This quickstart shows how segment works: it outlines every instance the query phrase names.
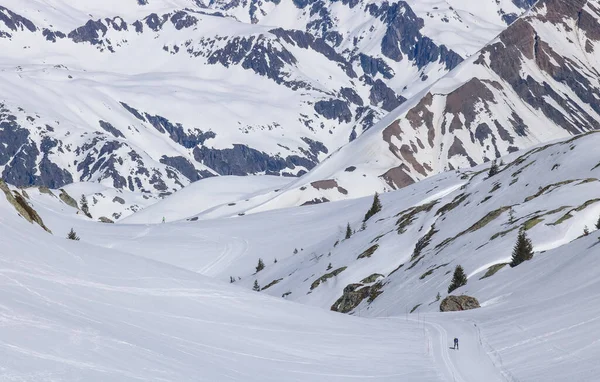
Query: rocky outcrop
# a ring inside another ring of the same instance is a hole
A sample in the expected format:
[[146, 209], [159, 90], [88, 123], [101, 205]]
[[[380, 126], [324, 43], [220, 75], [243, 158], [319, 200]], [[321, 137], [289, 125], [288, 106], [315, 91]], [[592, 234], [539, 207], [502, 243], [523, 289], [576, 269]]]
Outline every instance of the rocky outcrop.
[[480, 308], [480, 304], [476, 298], [464, 295], [458, 296], [451, 295], [442, 300], [440, 307], [440, 312], [459, 311], [469, 310], [473, 309]]
[[383, 286], [383, 283], [379, 282], [370, 286], [366, 286], [361, 283], [350, 284], [344, 288], [343, 295], [331, 306], [331, 310], [342, 313], [348, 313], [355, 309], [364, 300], [368, 298], [369, 303], [382, 293], [381, 290]]
[[4, 194], [8, 202], [14, 207], [18, 214], [26, 220], [31, 223], [36, 223], [46, 231], [52, 233], [45, 225], [42, 219], [36, 211], [29, 204], [26, 200], [24, 196], [17, 191], [11, 191], [7, 184], [0, 178], [0, 189]]
[[79, 209], [79, 207], [76, 200], [69, 195], [64, 189], [60, 189], [61, 192], [59, 196], [60, 200], [64, 201], [63, 202], [71, 207], [78, 209]]
[[112, 224], [114, 224], [114, 221], [106, 217], [103, 216], [98, 219], [98, 220], [103, 223]]

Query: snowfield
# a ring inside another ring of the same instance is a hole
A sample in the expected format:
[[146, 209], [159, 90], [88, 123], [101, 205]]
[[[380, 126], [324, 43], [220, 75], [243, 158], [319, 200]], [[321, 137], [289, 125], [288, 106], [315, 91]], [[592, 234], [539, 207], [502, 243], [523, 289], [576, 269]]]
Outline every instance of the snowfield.
[[178, 381], [334, 381], [359, 380], [394, 381], [400, 379], [419, 381], [443, 381], [439, 371], [431, 362], [424, 331], [415, 323], [358, 319], [295, 304], [215, 281], [193, 272], [122, 252], [80, 242], [67, 241], [60, 236], [53, 236], [21, 219], [2, 196], [0, 203], [1, 282], [0, 331], [0, 379], [26, 381], [124, 381], [145, 380]]

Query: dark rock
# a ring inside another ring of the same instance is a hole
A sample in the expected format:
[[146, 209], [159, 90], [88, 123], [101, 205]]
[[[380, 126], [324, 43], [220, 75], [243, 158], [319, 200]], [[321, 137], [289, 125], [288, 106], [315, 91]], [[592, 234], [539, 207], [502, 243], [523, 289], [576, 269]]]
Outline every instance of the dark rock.
[[348, 313], [355, 309], [361, 303], [367, 298], [369, 303], [370, 303], [382, 293], [383, 284], [379, 282], [371, 286], [365, 286], [361, 283], [356, 283], [346, 286], [343, 291], [343, 295], [331, 306], [331, 310], [342, 313]]
[[381, 80], [379, 79], [374, 82], [372, 87], [370, 91], [370, 98], [371, 105], [375, 106], [379, 106], [386, 111], [390, 112], [402, 104], [406, 99], [398, 95]]
[[458, 296], [450, 295], [443, 300], [440, 305], [440, 312], [472, 310], [473, 309], [480, 308], [480, 304], [474, 297], [466, 296], [467, 295]]
[[59, 31], [53, 31], [48, 29], [44, 29], [42, 32], [43, 36], [45, 37], [47, 41], [56, 42], [58, 38], [59, 39], [63, 39], [67, 37], [65, 34]]
[[28, 19], [15, 13], [8, 9], [0, 5], [0, 22], [3, 22], [10, 30], [15, 31], [23, 31], [26, 29], [34, 33], [37, 29], [35, 25]]
[[103, 216], [98, 219], [98, 220], [103, 223], [112, 224], [114, 224], [114, 221], [106, 217]]
[[189, 160], [182, 156], [172, 157], [168, 157], [163, 155], [160, 160], [160, 163], [162, 163], [172, 167], [179, 171], [180, 173], [190, 180], [190, 182], [194, 182], [205, 177], [199, 172]]
[[107, 26], [103, 24], [101, 20], [93, 21], [95, 20], [89, 20], [85, 25], [76, 29], [72, 31], [68, 34], [68, 38], [72, 39], [75, 43], [88, 42], [94, 45], [102, 44], [100, 38], [105, 36], [108, 30]]
[[327, 101], [319, 101], [315, 103], [314, 108], [315, 111], [327, 119], [337, 119], [340, 123], [344, 122], [349, 123], [352, 119], [352, 114], [348, 106], [347, 102], [342, 101], [337, 99], [331, 99]]
[[383, 59], [379, 58], [375, 58], [361, 53], [359, 56], [360, 62], [362, 68], [364, 73], [374, 77], [379, 73], [386, 79], [390, 79], [393, 78], [394, 74], [393, 70], [387, 65]]
[[114, 137], [119, 138], [125, 138], [125, 137], [121, 132], [120, 130], [119, 130], [109, 123], [101, 120], [102, 121], [99, 121], [100, 126], [106, 131], [113, 135]]

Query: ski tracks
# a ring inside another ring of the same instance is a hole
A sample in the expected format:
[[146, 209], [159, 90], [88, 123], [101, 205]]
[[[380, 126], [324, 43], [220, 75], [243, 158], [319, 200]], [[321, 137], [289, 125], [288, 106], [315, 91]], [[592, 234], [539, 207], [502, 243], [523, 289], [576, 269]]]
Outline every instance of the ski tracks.
[[[479, 329], [475, 323], [458, 319], [442, 319], [438, 316], [422, 316], [421, 320], [410, 320], [424, 326], [427, 332], [431, 346], [433, 358], [440, 368], [445, 380], [455, 382], [504, 382], [512, 380], [509, 375], [501, 370], [493, 361], [483, 343]], [[459, 338], [460, 350], [452, 350], [454, 336]]]

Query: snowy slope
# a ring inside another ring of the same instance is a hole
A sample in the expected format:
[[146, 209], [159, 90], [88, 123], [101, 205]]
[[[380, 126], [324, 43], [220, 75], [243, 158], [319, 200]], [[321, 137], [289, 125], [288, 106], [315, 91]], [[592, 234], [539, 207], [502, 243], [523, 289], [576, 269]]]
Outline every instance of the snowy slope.
[[[596, 294], [598, 275], [595, 256], [600, 249], [595, 224], [600, 216], [598, 189], [600, 167], [595, 153], [600, 134], [589, 134], [504, 157], [499, 174], [488, 178], [486, 166], [446, 173], [382, 196], [383, 210], [370, 219], [361, 231], [361, 219], [371, 203], [370, 198], [280, 210], [231, 218], [149, 225], [101, 225], [66, 210], [60, 213], [56, 199], [32, 189], [27, 190], [30, 200], [56, 238], [44, 233], [44, 240], [59, 240], [74, 226], [89, 254], [75, 261], [83, 262], [94, 253], [116, 253], [103, 261], [104, 266], [130, 259], [150, 258], [151, 265], [129, 267], [129, 273], [160, 266], [196, 278], [181, 268], [226, 280], [235, 275], [237, 284], [250, 288], [256, 280], [264, 288], [261, 293], [330, 310], [349, 284], [374, 290], [371, 303], [366, 296], [348, 310], [352, 315], [372, 318], [361, 322], [363, 329], [341, 326], [341, 332], [371, 330], [369, 325], [383, 325], [381, 335], [399, 335], [404, 330], [386, 325], [403, 325], [414, 334], [420, 331], [423, 337], [409, 339], [408, 346], [420, 347], [430, 364], [422, 380], [517, 380], [538, 381], [571, 379], [575, 381], [592, 380], [598, 371], [596, 360], [600, 353], [591, 334], [596, 331], [600, 305]], [[478, 297], [483, 307], [475, 311], [440, 314], [436, 294], [445, 297], [452, 271], [457, 264], [463, 265], [470, 281], [454, 292]], [[518, 227], [525, 226], [537, 252], [533, 259], [514, 268], [505, 267], [490, 277], [482, 278], [492, 266], [509, 260]], [[286, 304], [283, 308], [296, 317], [312, 320], [313, 308]], [[342, 380], [358, 375], [367, 376], [367, 368], [348, 374], [334, 373]], [[19, 237], [3, 224], [4, 240], [10, 243]], [[447, 349], [455, 335], [461, 339], [461, 351]], [[357, 231], [350, 239], [343, 240], [346, 222]], [[259, 257], [265, 260], [266, 268], [254, 275], [254, 267]], [[239, 311], [255, 312], [251, 302]], [[125, 270], [111, 269], [111, 280]], [[343, 268], [336, 276], [321, 278], [334, 270]], [[402, 348], [403, 340], [396, 336], [394, 346]], [[15, 219], [14, 214], [2, 213], [2, 219]], [[360, 255], [377, 244], [368, 257]], [[10, 220], [15, 229], [31, 231], [20, 226]], [[582, 237], [585, 225], [592, 233]], [[61, 270], [72, 263], [65, 259]], [[420, 380], [412, 374], [407, 380]], [[261, 305], [274, 303], [268, 298]], [[389, 345], [385, 340], [378, 349]], [[170, 275], [167, 280], [181, 280]], [[419, 241], [420, 252], [414, 251]]]
[[417, 381], [442, 381], [443, 371], [426, 348], [425, 332], [414, 323], [360, 320], [278, 300], [236, 287], [229, 286], [185, 270], [125, 253], [54, 236], [18, 217], [14, 209], [0, 194], [0, 223], [2, 300], [0, 338], [1, 375], [3, 380], [104, 381], [162, 380], [167, 381], [336, 381], [372, 379], [380, 381], [394, 381], [401, 377]]

